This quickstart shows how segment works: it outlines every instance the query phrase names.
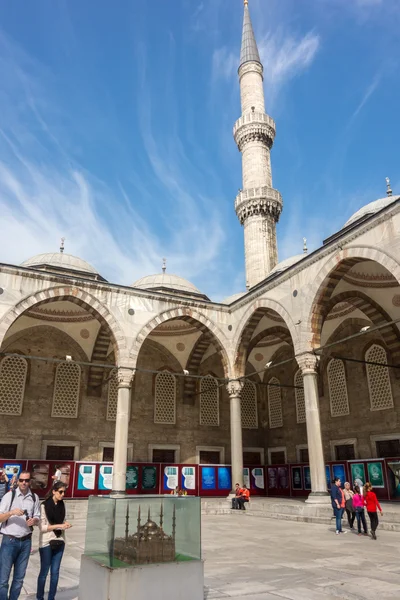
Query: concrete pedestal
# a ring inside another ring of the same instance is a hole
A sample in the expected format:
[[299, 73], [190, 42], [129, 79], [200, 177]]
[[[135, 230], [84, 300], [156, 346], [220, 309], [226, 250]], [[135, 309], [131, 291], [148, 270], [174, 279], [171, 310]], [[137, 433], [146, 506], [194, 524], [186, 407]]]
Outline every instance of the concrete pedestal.
[[135, 566], [115, 569], [102, 565], [88, 556], [82, 555], [81, 562], [79, 592], [79, 600], [161, 600], [198, 600], [204, 600], [204, 576], [203, 561], [191, 561]]

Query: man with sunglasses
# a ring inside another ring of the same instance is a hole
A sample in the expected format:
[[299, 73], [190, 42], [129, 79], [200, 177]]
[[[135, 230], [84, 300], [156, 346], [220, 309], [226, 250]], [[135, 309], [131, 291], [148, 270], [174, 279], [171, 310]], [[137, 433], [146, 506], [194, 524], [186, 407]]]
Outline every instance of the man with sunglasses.
[[[38, 497], [30, 489], [31, 473], [23, 470], [19, 475], [18, 488], [5, 494], [0, 504], [0, 532], [2, 539], [0, 550], [0, 600], [15, 600], [19, 598], [30, 556], [33, 526], [38, 525], [40, 517], [40, 505]], [[13, 568], [13, 577], [9, 592], [9, 580]]]

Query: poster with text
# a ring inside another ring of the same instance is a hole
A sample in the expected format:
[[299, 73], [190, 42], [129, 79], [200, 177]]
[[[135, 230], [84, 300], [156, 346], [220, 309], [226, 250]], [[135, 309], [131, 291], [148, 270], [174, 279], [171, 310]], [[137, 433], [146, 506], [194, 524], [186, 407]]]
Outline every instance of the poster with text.
[[383, 467], [381, 462], [368, 462], [367, 464], [368, 478], [373, 487], [378, 488], [385, 488], [383, 471]]
[[288, 467], [282, 466], [284, 467], [278, 467], [278, 488], [281, 489], [289, 489], [289, 476]]
[[164, 490], [173, 491], [178, 487], [178, 466], [166, 466], [164, 469]]
[[112, 486], [113, 466], [111, 465], [101, 465], [99, 470], [98, 487], [99, 490], [111, 490]]
[[196, 490], [196, 467], [192, 466], [183, 466], [181, 471], [182, 475], [182, 490]]
[[20, 473], [22, 469], [22, 465], [20, 464], [15, 463], [11, 464], [5, 464], [2, 468], [7, 476], [9, 480], [10, 483], [12, 481], [11, 480], [14, 475], [18, 478]]
[[142, 469], [142, 489], [151, 490], [155, 490], [157, 485], [157, 468], [154, 466], [143, 466]]
[[268, 467], [268, 488], [271, 489], [276, 489], [278, 486], [278, 472], [277, 468], [273, 467]]
[[301, 490], [303, 489], [302, 478], [302, 471], [301, 467], [292, 467], [292, 489], [295, 490]]
[[41, 491], [46, 490], [49, 484], [49, 472], [50, 466], [46, 463], [34, 463], [31, 470], [31, 482], [30, 486], [33, 491]]
[[304, 489], [307, 490], [311, 490], [311, 477], [310, 468], [309, 466], [305, 466], [304, 468], [303, 466], [304, 482]]
[[139, 470], [137, 466], [129, 465], [127, 466], [126, 479], [126, 488], [127, 490], [132, 489], [137, 489], [138, 485], [139, 475]]
[[388, 466], [389, 480], [391, 484], [391, 497], [394, 499], [400, 499], [400, 461], [388, 461]]
[[362, 463], [350, 463], [351, 477], [351, 485], [355, 484], [359, 486], [359, 487], [363, 487], [366, 481], [364, 464]]
[[222, 467], [218, 467], [218, 489], [223, 490], [231, 490], [232, 487], [231, 482], [231, 475], [230, 468], [226, 466]]
[[265, 488], [264, 473], [264, 469], [260, 467], [255, 467], [251, 469], [251, 479], [252, 487], [264, 490]]
[[338, 478], [340, 478], [341, 482], [341, 487], [344, 488], [344, 484], [346, 480], [345, 469], [345, 468], [344, 464], [335, 464], [337, 465], [332, 465], [333, 479]]
[[215, 467], [201, 467], [201, 486], [203, 490], [216, 490], [216, 478]]
[[250, 488], [250, 481], [249, 468], [243, 468], [243, 483], [249, 490]]
[[79, 464], [78, 476], [77, 489], [80, 490], [95, 490], [95, 472], [96, 468], [95, 465], [87, 464]]

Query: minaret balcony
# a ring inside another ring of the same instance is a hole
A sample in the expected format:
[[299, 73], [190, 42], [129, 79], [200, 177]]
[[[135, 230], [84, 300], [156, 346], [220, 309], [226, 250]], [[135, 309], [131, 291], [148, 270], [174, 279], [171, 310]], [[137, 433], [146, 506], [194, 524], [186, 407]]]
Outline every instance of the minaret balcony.
[[282, 210], [283, 203], [281, 194], [276, 190], [267, 186], [262, 187], [254, 188], [249, 188], [245, 190], [240, 190], [235, 200], [235, 210], [241, 224], [243, 224], [247, 217], [257, 215], [272, 216], [277, 223]]
[[235, 124], [233, 130], [233, 135], [240, 151], [241, 151], [246, 143], [252, 141], [261, 141], [271, 148], [274, 141], [276, 129], [274, 120], [267, 114], [259, 112], [247, 112], [238, 119]]

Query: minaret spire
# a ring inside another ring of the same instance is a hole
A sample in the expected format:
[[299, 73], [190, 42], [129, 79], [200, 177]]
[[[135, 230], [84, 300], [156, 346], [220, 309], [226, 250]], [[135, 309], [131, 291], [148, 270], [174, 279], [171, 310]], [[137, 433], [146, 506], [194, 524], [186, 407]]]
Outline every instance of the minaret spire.
[[251, 21], [248, 4], [248, 0], [244, 0], [244, 12], [242, 42], [239, 69], [242, 115], [234, 125], [234, 138], [242, 155], [243, 184], [235, 200], [235, 211], [244, 229], [246, 276], [246, 287], [250, 288], [266, 278], [277, 262], [276, 226], [282, 209], [282, 199], [280, 193], [272, 187], [272, 177], [270, 153], [275, 137], [275, 122], [265, 111], [263, 80], [263, 69]]

